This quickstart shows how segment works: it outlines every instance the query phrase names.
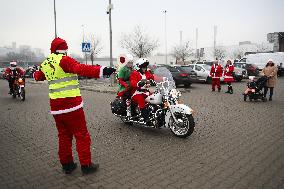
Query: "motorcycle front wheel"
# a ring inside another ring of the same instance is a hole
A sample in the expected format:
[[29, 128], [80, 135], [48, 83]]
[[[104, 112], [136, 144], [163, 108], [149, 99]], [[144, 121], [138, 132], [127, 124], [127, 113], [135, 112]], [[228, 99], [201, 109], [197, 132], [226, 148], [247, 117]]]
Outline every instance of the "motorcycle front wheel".
[[25, 88], [22, 87], [21, 90], [20, 95], [20, 99], [23, 101], [25, 101]]
[[179, 113], [174, 113], [174, 114], [176, 118], [179, 123], [175, 123], [175, 122], [172, 116], [170, 118], [169, 125], [170, 129], [174, 135], [181, 138], [185, 138], [189, 136], [193, 133], [195, 125], [194, 119], [192, 115], [185, 114]]

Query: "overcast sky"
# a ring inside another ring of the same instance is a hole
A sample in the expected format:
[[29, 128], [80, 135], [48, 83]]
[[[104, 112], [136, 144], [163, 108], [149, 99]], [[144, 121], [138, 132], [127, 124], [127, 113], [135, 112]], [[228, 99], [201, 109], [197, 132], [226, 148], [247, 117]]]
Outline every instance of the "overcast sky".
[[[198, 47], [204, 47], [213, 46], [213, 37], [214, 25], [217, 25], [217, 45], [231, 45], [238, 44], [239, 41], [266, 42], [266, 34], [270, 32], [277, 32], [284, 31], [284, 0], [112, 0], [114, 7], [112, 13], [113, 35], [113, 51], [114, 57], [127, 51], [120, 48], [119, 40], [120, 40], [122, 33], [130, 33], [138, 25], [144, 28], [151, 37], [159, 39], [159, 48], [156, 52], [165, 53], [165, 15], [162, 10], [167, 10], [167, 39], [168, 53], [174, 44], [178, 44], [180, 40], [180, 30], [183, 34], [183, 41], [190, 40], [193, 47], [195, 48], [195, 31], [197, 27], [199, 32], [198, 39]], [[1, 20], [0, 35], [0, 46], [4, 46], [11, 45], [12, 42], [17, 42], [17, 46], [22, 45], [29, 45], [33, 48], [42, 48], [46, 56], [49, 52], [50, 44], [54, 37], [54, 27], [53, 0], [0, 0], [0, 16]], [[108, 17], [106, 10], [109, 0], [56, 0], [57, 20], [57, 28], [58, 36], [66, 40], [68, 44], [70, 53], [74, 53], [81, 54], [81, 45], [84, 25], [85, 35], [93, 34], [101, 39], [103, 46], [103, 50], [100, 56], [109, 56], [109, 26]]]

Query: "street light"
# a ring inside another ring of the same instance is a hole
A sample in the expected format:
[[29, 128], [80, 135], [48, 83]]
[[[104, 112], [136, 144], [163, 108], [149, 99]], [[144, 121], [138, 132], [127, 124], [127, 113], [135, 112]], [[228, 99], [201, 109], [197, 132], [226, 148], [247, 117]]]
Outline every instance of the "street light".
[[[85, 43], [85, 38], [84, 25], [80, 25], [82, 26], [83, 38], [83, 42], [81, 43]], [[85, 51], [85, 62], [86, 60], [85, 64], [87, 65], [87, 53]]]
[[167, 65], [167, 33], [166, 20], [166, 16], [167, 10], [164, 10], [163, 12], [165, 15], [164, 22], [165, 20], [165, 62]]
[[57, 33], [56, 20], [56, 11], [55, 0], [54, 1], [54, 13], [55, 27], [55, 38], [57, 38]]
[[[111, 12], [113, 8], [113, 5], [111, 4], [111, 0], [109, 0], [109, 4], [107, 8], [107, 13], [109, 16], [109, 24], [110, 40], [110, 67], [113, 67], [112, 52], [112, 29], [111, 16]], [[114, 77], [112, 74], [110, 80], [111, 81], [110, 84], [111, 88], [113, 85], [114, 81]]]

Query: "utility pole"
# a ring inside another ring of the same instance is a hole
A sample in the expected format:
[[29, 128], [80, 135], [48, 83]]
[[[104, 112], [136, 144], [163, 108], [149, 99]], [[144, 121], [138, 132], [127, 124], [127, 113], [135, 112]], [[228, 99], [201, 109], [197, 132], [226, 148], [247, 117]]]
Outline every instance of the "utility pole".
[[55, 27], [55, 38], [57, 38], [57, 32], [56, 19], [56, 11], [55, 0], [54, 1], [54, 13]]
[[166, 16], [167, 10], [165, 10], [163, 11], [165, 15], [164, 20], [165, 18], [164, 22], [165, 20], [165, 62], [167, 65], [167, 31], [166, 20]]
[[[107, 13], [109, 16], [109, 25], [110, 41], [110, 67], [113, 67], [113, 63], [112, 52], [112, 29], [111, 16], [111, 12], [113, 8], [113, 5], [111, 4], [111, 0], [109, 0], [109, 4], [107, 8]], [[111, 85], [112, 87], [114, 82], [113, 79], [114, 81], [114, 77], [112, 74], [110, 79], [111, 81], [110, 87]]]
[[199, 59], [198, 45], [198, 28], [196, 28], [196, 58]]
[[182, 31], [180, 31], [180, 47], [182, 44]]
[[[216, 54], [216, 39], [217, 31], [217, 27], [218, 26], [214, 25], [214, 56], [215, 56], [216, 56], [215, 52]], [[213, 57], [215, 58], [216, 58], [216, 57]]]

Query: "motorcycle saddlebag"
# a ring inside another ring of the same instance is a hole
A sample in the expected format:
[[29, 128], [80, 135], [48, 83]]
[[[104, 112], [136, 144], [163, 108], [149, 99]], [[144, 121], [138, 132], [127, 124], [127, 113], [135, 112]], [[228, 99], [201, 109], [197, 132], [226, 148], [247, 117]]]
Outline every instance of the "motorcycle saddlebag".
[[117, 98], [112, 102], [111, 103], [111, 110], [113, 114], [121, 115], [122, 116], [126, 116], [126, 107], [127, 109], [126, 103], [125, 101], [119, 98]]

